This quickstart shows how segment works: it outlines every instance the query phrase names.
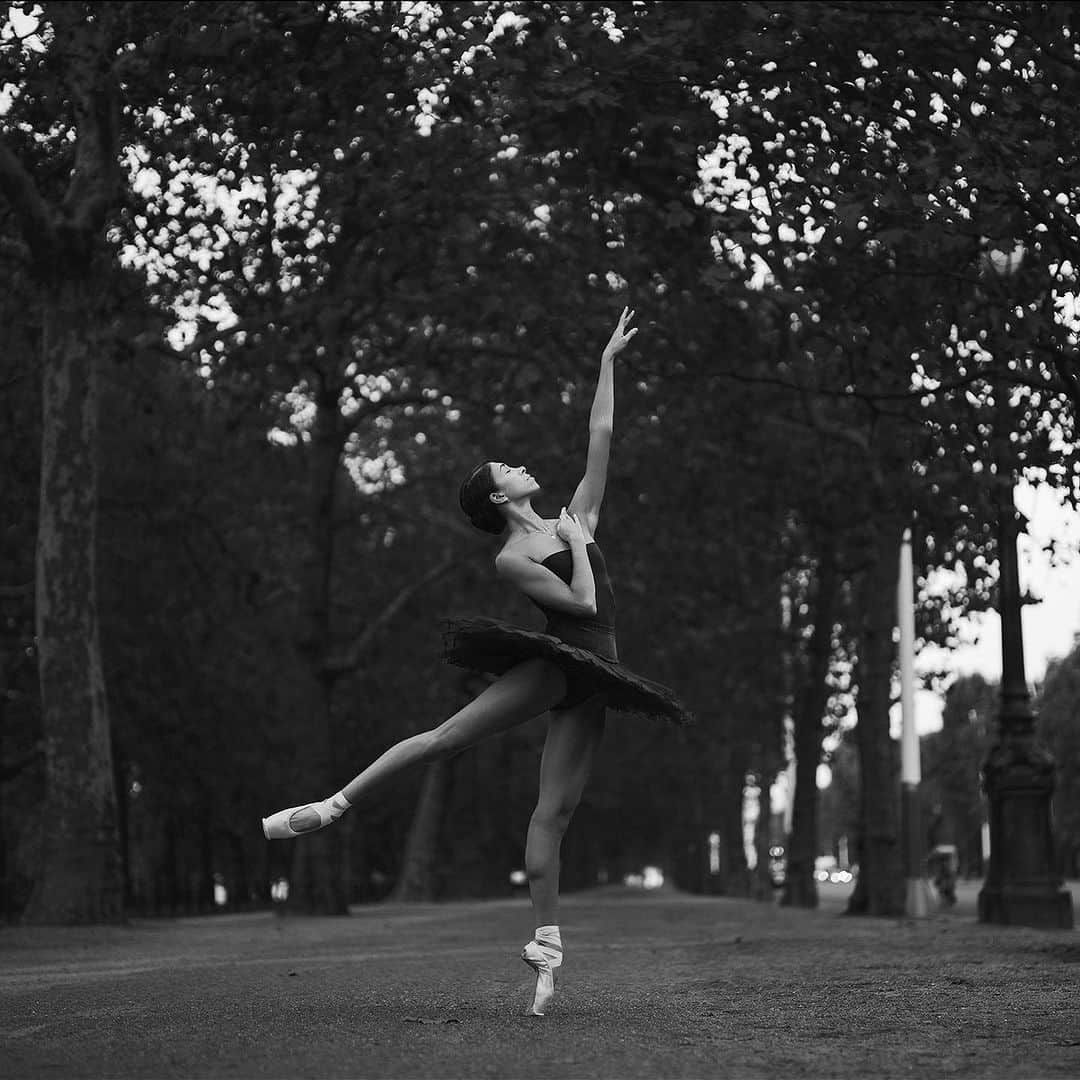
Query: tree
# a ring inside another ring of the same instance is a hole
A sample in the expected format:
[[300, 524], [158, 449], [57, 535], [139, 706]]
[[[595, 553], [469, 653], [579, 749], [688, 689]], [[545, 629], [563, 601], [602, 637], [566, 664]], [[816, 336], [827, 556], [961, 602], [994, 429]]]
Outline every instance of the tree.
[[36, 785], [42, 771], [43, 747], [40, 736], [37, 676], [34, 660], [34, 542], [40, 473], [40, 388], [37, 378], [36, 335], [39, 329], [32, 318], [26, 318], [27, 292], [14, 282], [0, 297], [0, 338], [5, 342], [6, 369], [0, 380], [0, 502], [5, 508], [5, 526], [0, 536], [0, 565], [4, 568], [0, 586], [0, 865], [0, 909], [4, 918], [14, 917], [24, 908], [33, 880], [33, 865], [27, 854], [37, 841], [37, 832], [24, 827], [26, 820], [40, 817], [32, 809], [40, 801]]
[[[108, 328], [95, 315], [103, 306], [102, 281], [109, 281], [108, 258], [102, 243], [104, 224], [119, 198], [117, 87], [108, 57], [115, 52], [114, 25], [106, 5], [57, 5], [46, 10], [54, 35], [52, 47], [37, 56], [23, 52], [28, 74], [19, 73], [20, 94], [0, 139], [0, 193], [7, 207], [7, 230], [21, 246], [23, 270], [34, 284], [42, 318], [42, 459], [37, 545], [36, 634], [41, 694], [50, 828], [43, 833], [43, 866], [25, 915], [30, 921], [69, 922], [112, 920], [121, 916], [120, 875], [107, 698], [102, 668], [96, 577], [98, 383], [101, 358], [110, 346]], [[47, 146], [53, 157], [45, 169], [45, 151], [14, 124], [39, 104], [27, 74], [58, 89], [63, 110], [48, 119], [74, 136], [69, 147], [54, 137]], [[34, 174], [47, 175], [51, 182], [44, 190]]]
[[1080, 874], [1080, 774], [1077, 767], [1080, 756], [1080, 647], [1075, 646], [1067, 656], [1050, 664], [1036, 700], [1038, 711], [1038, 731], [1041, 739], [1047, 743], [1058, 766], [1054, 810], [1059, 860], [1065, 876], [1074, 877]]
[[[3, 54], [15, 100], [0, 124], [0, 229], [12, 290], [53, 335], [77, 316], [51, 308], [46, 275], [62, 277], [105, 369], [109, 414], [128, 421], [61, 451], [104, 461], [98, 570], [122, 854], [130, 896], [206, 905], [215, 873], [229, 878], [230, 895], [259, 896], [272, 876], [292, 876], [297, 906], [326, 912], [385, 891], [370, 872], [423, 882], [420, 890], [502, 888], [528, 798], [499, 774], [536, 750], [531, 728], [463, 761], [511, 811], [431, 850], [439, 804], [470, 814], [465, 788], [434, 772], [408, 859], [399, 850], [419, 784], [408, 782], [371, 812], [376, 828], [329, 830], [288, 851], [267, 848], [244, 822], [309, 788], [445, 712], [451, 683], [407, 677], [416, 649], [438, 657], [431, 608], [507, 604], [485, 579], [486, 554], [453, 529], [455, 479], [478, 458], [526, 452], [553, 489], [567, 488], [594, 377], [593, 356], [614, 311], [632, 297], [647, 344], [624, 365], [605, 543], [618, 570], [621, 648], [630, 662], [679, 688], [703, 718], [689, 734], [630, 729], [612, 748], [580, 817], [596, 829], [568, 852], [567, 881], [593, 881], [599, 861], [667, 860], [693, 887], [748, 888], [740, 815], [748, 776], [763, 791], [780, 767], [784, 715], [795, 715], [799, 780], [789, 897], [812, 904], [817, 765], [836, 693], [858, 695], [861, 764], [875, 845], [859, 883], [889, 911], [896, 877], [888, 720], [895, 547], [914, 514], [922, 567], [961, 566], [968, 574], [951, 599], [975, 608], [992, 600], [994, 551], [984, 473], [989, 459], [1070, 485], [1074, 400], [1066, 327], [1045, 286], [1068, 287], [1073, 185], [1057, 178], [1072, 149], [1064, 103], [1074, 76], [1059, 11], [1012, 4], [877, 5], [874, 15], [853, 4], [454, 5], [428, 11], [401, 5], [175, 3], [44, 6], [40, 50], [30, 38]], [[991, 286], [980, 273], [980, 235], [1033, 252], [1023, 274]], [[85, 246], [87, 263], [50, 264], [34, 213]], [[948, 638], [948, 604], [928, 602], [919, 624], [925, 637]], [[1001, 384], [1009, 386], [1011, 431], [987, 422]], [[54, 588], [92, 621], [82, 577]], [[55, 786], [80, 759], [72, 741], [50, 767]], [[705, 852], [710, 833], [722, 835], [721, 874], [709, 876]], [[23, 647], [25, 602], [16, 601], [10, 656]], [[644, 756], [662, 762], [644, 795], [637, 764]], [[32, 746], [32, 704], [11, 713]], [[103, 698], [92, 730], [101, 774]], [[86, 516], [70, 540], [88, 560]], [[166, 556], [171, 578], [149, 564]]]
[[[1062, 164], [1076, 152], [1061, 130], [1059, 89], [1076, 81], [1067, 19], [1022, 5], [930, 5], [915, 18], [907, 4], [877, 5], [872, 13], [855, 5], [752, 5], [738, 30], [741, 52], [711, 84], [727, 120], [710, 195], [726, 215], [717, 282], [743, 282], [775, 311], [785, 359], [773, 379], [806, 395], [808, 418], [824, 437], [860, 442], [875, 458], [863, 554], [853, 562], [865, 606], [856, 654], [866, 810], [880, 820], [866, 834], [881, 839], [880, 858], [861, 861], [864, 875], [883, 871], [887, 878], [867, 884], [889, 914], [898, 897], [897, 815], [889, 779], [888, 705], [891, 664], [887, 636], [897, 542], [908, 515], [918, 510], [926, 537], [926, 557], [960, 558], [972, 572], [971, 596], [985, 596], [987, 532], [975, 538], [957, 511], [992, 521], [993, 509], [978, 478], [987, 462], [1043, 470], [1061, 482], [1071, 474], [1072, 451], [1050, 435], [1056, 425], [1072, 431], [1069, 324], [1050, 309], [1048, 283], [1073, 278], [1061, 255], [1074, 247], [1075, 222], [1056, 220], [1075, 192], [1058, 190]], [[982, 237], [1009, 252], [1020, 238], [1034, 254], [1003, 332], [1028, 342], [1012, 359], [986, 353], [989, 308], [1002, 302], [978, 274]], [[1000, 158], [1014, 154], [1014, 164], [1033, 151], [1054, 183], [1031, 196]], [[1007, 432], [987, 423], [989, 406], [1003, 395], [1011, 389], [1015, 414]]]
[[921, 795], [923, 820], [927, 827], [929, 845], [952, 844], [957, 847], [960, 875], [975, 876], [982, 870], [982, 831], [986, 817], [980, 775], [990, 744], [998, 707], [998, 687], [978, 675], [959, 677], [946, 691], [941, 730], [920, 739], [923, 764]]

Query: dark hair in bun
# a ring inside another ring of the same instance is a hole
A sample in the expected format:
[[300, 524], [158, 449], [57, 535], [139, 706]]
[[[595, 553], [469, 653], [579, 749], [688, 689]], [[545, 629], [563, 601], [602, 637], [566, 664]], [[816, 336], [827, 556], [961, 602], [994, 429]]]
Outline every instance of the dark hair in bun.
[[506, 527], [506, 519], [495, 504], [490, 499], [490, 495], [497, 490], [490, 462], [484, 462], [475, 469], [462, 484], [459, 493], [459, 500], [461, 507], [473, 526], [483, 531], [497, 535], [502, 533]]

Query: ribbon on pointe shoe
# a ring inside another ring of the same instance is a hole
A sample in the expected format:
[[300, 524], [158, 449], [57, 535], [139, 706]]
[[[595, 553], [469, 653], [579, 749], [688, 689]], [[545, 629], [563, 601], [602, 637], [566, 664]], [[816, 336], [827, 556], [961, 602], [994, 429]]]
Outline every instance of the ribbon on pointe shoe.
[[528, 1015], [544, 1016], [547, 1007], [555, 996], [555, 977], [554, 972], [562, 963], [562, 951], [542, 944], [533, 939], [524, 947], [521, 955], [524, 962], [536, 972], [536, 984], [533, 1001]]

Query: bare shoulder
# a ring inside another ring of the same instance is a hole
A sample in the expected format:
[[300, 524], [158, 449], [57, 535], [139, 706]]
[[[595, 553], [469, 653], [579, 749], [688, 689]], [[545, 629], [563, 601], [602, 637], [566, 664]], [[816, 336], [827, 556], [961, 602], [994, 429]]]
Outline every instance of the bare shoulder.
[[494, 564], [497, 570], [503, 570], [524, 558], [529, 558], [519, 546], [507, 546], [499, 550], [494, 559]]
[[[552, 537], [536, 534], [516, 542], [509, 542], [495, 555], [495, 568], [501, 576], [520, 574], [543, 564], [545, 560], [558, 551], [563, 550], [567, 547], [562, 541]], [[558, 523], [557, 519], [545, 522], [552, 527], [552, 532]]]
[[509, 547], [504, 547], [496, 556], [494, 562], [497, 576], [504, 581], [520, 586], [523, 580], [528, 579], [537, 568], [538, 564], [526, 551], [522, 545], [514, 545]]
[[494, 560], [497, 568], [512, 565], [523, 560], [534, 561], [534, 556], [531, 545], [528, 541], [519, 541], [517, 542], [507, 542], [497, 553]]

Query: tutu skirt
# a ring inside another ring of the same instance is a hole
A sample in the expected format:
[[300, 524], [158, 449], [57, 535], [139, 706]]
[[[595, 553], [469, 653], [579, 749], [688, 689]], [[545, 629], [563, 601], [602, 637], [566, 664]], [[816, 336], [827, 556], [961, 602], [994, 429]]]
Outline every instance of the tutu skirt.
[[469, 616], [447, 620], [444, 631], [444, 660], [457, 666], [498, 676], [524, 661], [539, 658], [549, 660], [562, 670], [567, 680], [567, 696], [557, 708], [566, 708], [596, 694], [603, 694], [609, 707], [615, 711], [641, 717], [685, 724], [693, 721], [693, 716], [668, 687], [637, 675], [616, 660], [608, 659], [589, 649], [566, 643], [552, 634], [530, 630], [495, 619]]

